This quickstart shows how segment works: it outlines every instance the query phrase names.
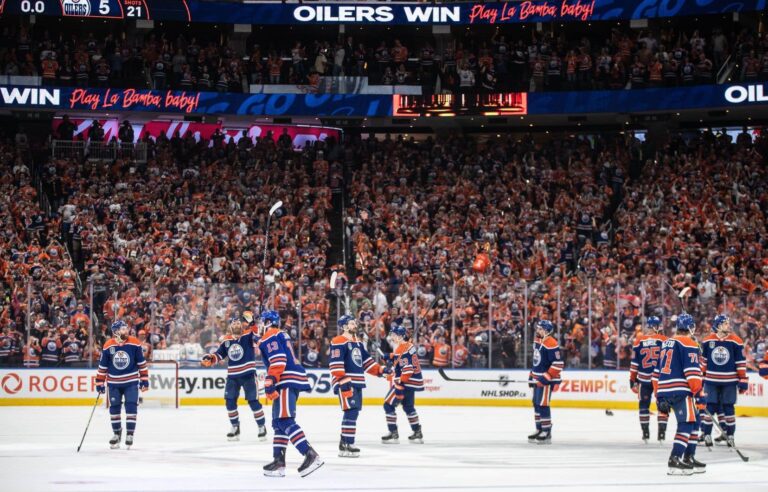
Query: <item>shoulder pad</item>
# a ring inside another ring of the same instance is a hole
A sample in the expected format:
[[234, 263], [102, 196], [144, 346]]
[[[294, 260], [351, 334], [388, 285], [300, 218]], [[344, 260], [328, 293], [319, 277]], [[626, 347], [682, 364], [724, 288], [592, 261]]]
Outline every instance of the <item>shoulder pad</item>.
[[141, 343], [139, 339], [135, 337], [131, 336], [129, 336], [126, 341], [126, 343], [132, 344], [141, 345]]
[[548, 349], [552, 349], [559, 348], [559, 345], [557, 341], [554, 337], [549, 336], [543, 340], [542, 345]]
[[114, 339], [108, 339], [103, 346], [103, 349], [107, 349], [118, 344], [117, 343]]
[[338, 345], [344, 345], [348, 341], [346, 337], [340, 335], [335, 337], [331, 340], [331, 344]]
[[742, 346], [744, 342], [743, 341], [740, 337], [734, 334], [730, 334], [728, 338], [726, 339], [732, 341], [738, 344], [742, 344]]
[[708, 335], [702, 340], [702, 342], [715, 341], [719, 340], [719, 338], [713, 333], [712, 333]]
[[675, 340], [682, 345], [688, 348], [697, 349], [699, 348], [697, 343], [691, 338], [686, 336], [675, 336], [674, 339]]

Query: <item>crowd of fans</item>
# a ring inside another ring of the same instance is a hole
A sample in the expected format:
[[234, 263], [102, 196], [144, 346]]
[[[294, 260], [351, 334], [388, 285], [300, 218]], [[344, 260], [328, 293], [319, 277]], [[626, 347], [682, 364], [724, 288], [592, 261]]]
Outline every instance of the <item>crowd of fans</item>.
[[[393, 321], [406, 324], [424, 366], [519, 367], [531, 360], [532, 325], [541, 318], [554, 321], [570, 367], [628, 368], [631, 345], [649, 315], [661, 316], [668, 331], [682, 307], [694, 315], [703, 333], [716, 313], [729, 313], [735, 332], [745, 340], [749, 361], [763, 356], [768, 338], [768, 263], [765, 259], [768, 194], [765, 163], [768, 139], [744, 132], [734, 142], [724, 133], [705, 132], [674, 136], [655, 154], [629, 135], [577, 136], [562, 139], [453, 137], [418, 140], [399, 138], [351, 138], [344, 144], [328, 141], [294, 152], [291, 143], [272, 135], [212, 145], [182, 136], [149, 142], [147, 163], [61, 158], [34, 167], [18, 143], [2, 146], [2, 215], [5, 224], [0, 271], [6, 294], [1, 311], [0, 364], [56, 365], [93, 361], [114, 319], [127, 321], [148, 352], [192, 363], [219, 344], [231, 318], [267, 305], [280, 311], [305, 366], [321, 367], [327, 364], [329, 339], [336, 334], [335, 315], [348, 308], [365, 328], [372, 349], [390, 350], [385, 337]], [[348, 268], [328, 263], [333, 235], [342, 233], [331, 228], [331, 189], [345, 190], [344, 229], [351, 253]], [[271, 219], [265, 273], [261, 270], [268, 210], [278, 198], [284, 205]], [[330, 271], [339, 272], [337, 284], [328, 285]]]
[[768, 33], [759, 34], [735, 22], [722, 22], [701, 31], [680, 26], [637, 29], [605, 23], [590, 24], [591, 36], [571, 26], [549, 26], [543, 31], [512, 26], [461, 31], [449, 36], [426, 35], [406, 29], [394, 34], [387, 30], [384, 39], [375, 32], [344, 34], [291, 32], [288, 37], [257, 29], [247, 40], [214, 29], [206, 32], [160, 28], [145, 33], [113, 31], [98, 33], [68, 29], [66, 25], [3, 26], [4, 42], [0, 43], [0, 73], [7, 75], [38, 75], [45, 84], [71, 86], [126, 87], [233, 92], [247, 92], [250, 84], [294, 84], [311, 88], [318, 85], [321, 76], [368, 76], [372, 84], [421, 85], [425, 93], [444, 92], [543, 91], [638, 88], [714, 83], [718, 72], [732, 54], [739, 64], [734, 76], [746, 80], [768, 80]]

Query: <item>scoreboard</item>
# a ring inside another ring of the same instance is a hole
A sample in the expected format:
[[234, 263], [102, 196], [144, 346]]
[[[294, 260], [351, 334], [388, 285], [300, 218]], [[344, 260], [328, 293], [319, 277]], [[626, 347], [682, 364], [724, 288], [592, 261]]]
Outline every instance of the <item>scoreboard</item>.
[[11, 15], [36, 15], [62, 17], [104, 19], [137, 19], [150, 20], [154, 19], [165, 20], [191, 21], [187, 0], [0, 0], [0, 11], [4, 16]]
[[587, 22], [605, 20], [662, 18], [742, 12], [764, 12], [768, 7], [768, 0], [516, 0], [491, 2], [481, 1], [423, 3], [379, 2], [314, 2], [301, 4], [272, 2], [208, 0], [0, 0], [0, 15], [34, 15], [79, 18], [110, 19], [136, 19], [230, 24], [281, 25], [321, 24], [448, 25], [498, 24], [548, 22]]

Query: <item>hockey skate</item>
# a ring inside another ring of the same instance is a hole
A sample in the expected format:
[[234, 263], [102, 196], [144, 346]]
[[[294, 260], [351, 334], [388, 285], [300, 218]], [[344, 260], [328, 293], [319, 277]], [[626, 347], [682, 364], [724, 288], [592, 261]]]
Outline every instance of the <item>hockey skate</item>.
[[702, 440], [704, 444], [709, 451], [712, 451], [713, 443], [712, 436], [707, 434], [702, 437]]
[[706, 464], [703, 463], [696, 460], [694, 456], [686, 455], [683, 460], [683, 463], [691, 466], [694, 473], [698, 473], [698, 474], [706, 472]]
[[297, 469], [301, 477], [305, 477], [307, 476], [322, 466], [324, 463], [314, 449], [310, 447], [301, 466]]
[[266, 426], [259, 426], [258, 439], [260, 441], [266, 441], [267, 439], [267, 431]]
[[359, 457], [360, 449], [349, 443], [344, 443], [343, 441], [339, 443], [339, 452], [338, 457], [347, 457], [354, 458]]
[[126, 447], [129, 449], [130, 449], [133, 444], [134, 437], [133, 434], [127, 434], [125, 442]]
[[263, 467], [264, 475], [268, 477], [285, 477], [285, 450], [282, 450], [279, 455], [280, 456], [275, 457], [273, 461]]
[[643, 424], [641, 425], [642, 431], [642, 438], [643, 442], [647, 444], [649, 442], [650, 436], [649, 425], [647, 424]]
[[109, 442], [111, 450], [112, 449], [120, 449], [121, 432], [116, 432], [110, 440]]
[[399, 435], [397, 431], [393, 431], [386, 435], [381, 438], [383, 444], [398, 444], [399, 442]]
[[542, 431], [536, 438], [536, 444], [541, 445], [547, 445], [551, 444], [551, 432], [549, 431]]
[[535, 444], [536, 442], [536, 440], [541, 433], [542, 432], [541, 430], [537, 430], [534, 434], [528, 436], [528, 442], [531, 443]]
[[423, 444], [423, 435], [421, 430], [420, 429], [415, 431], [412, 435], [408, 437], [408, 441], [411, 443], [419, 444]]
[[240, 428], [239, 425], [233, 425], [231, 429], [227, 435], [228, 440], [231, 441], [239, 441], [240, 432]]
[[733, 448], [735, 447], [735, 443], [734, 438], [733, 436], [727, 436], [726, 441], [726, 445], [727, 443], [728, 447]]
[[659, 429], [657, 438], [660, 444], [663, 444], [665, 440], [665, 434], [666, 434], [665, 430]]
[[714, 439], [714, 444], [720, 446], [727, 445], [727, 439], [726, 434], [721, 433], [718, 437]]
[[668, 463], [668, 475], [693, 475], [693, 465], [686, 463], [677, 456], [670, 456]]

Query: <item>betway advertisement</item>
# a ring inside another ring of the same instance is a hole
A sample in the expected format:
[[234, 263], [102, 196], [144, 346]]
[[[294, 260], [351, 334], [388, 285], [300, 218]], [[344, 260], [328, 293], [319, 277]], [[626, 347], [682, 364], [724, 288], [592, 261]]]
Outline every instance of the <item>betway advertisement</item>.
[[[531, 391], [525, 382], [529, 372], [522, 370], [459, 370], [447, 372], [451, 378], [473, 380], [469, 382], [444, 380], [436, 370], [424, 370], [425, 390], [417, 395], [417, 400], [423, 405], [488, 406], [526, 406], [530, 404]], [[95, 393], [95, 370], [79, 369], [2, 369], [0, 373], [0, 405], [91, 404]], [[553, 394], [552, 405], [558, 407], [633, 409], [637, 404], [637, 397], [629, 388], [627, 371], [592, 371], [566, 370], [563, 374], [563, 382]], [[173, 392], [176, 383], [182, 405], [213, 405], [222, 403], [226, 377], [226, 368], [180, 369], [177, 382], [173, 371], [150, 371], [150, 391], [167, 394]], [[751, 372], [748, 394], [740, 395], [737, 406], [740, 415], [768, 416], [768, 381]], [[332, 391], [330, 371], [326, 370], [307, 370], [313, 390], [301, 396], [303, 404], [339, 404]], [[387, 379], [368, 377], [364, 395], [367, 402], [380, 404], [389, 388]], [[263, 394], [263, 371], [259, 375], [260, 394]]]

